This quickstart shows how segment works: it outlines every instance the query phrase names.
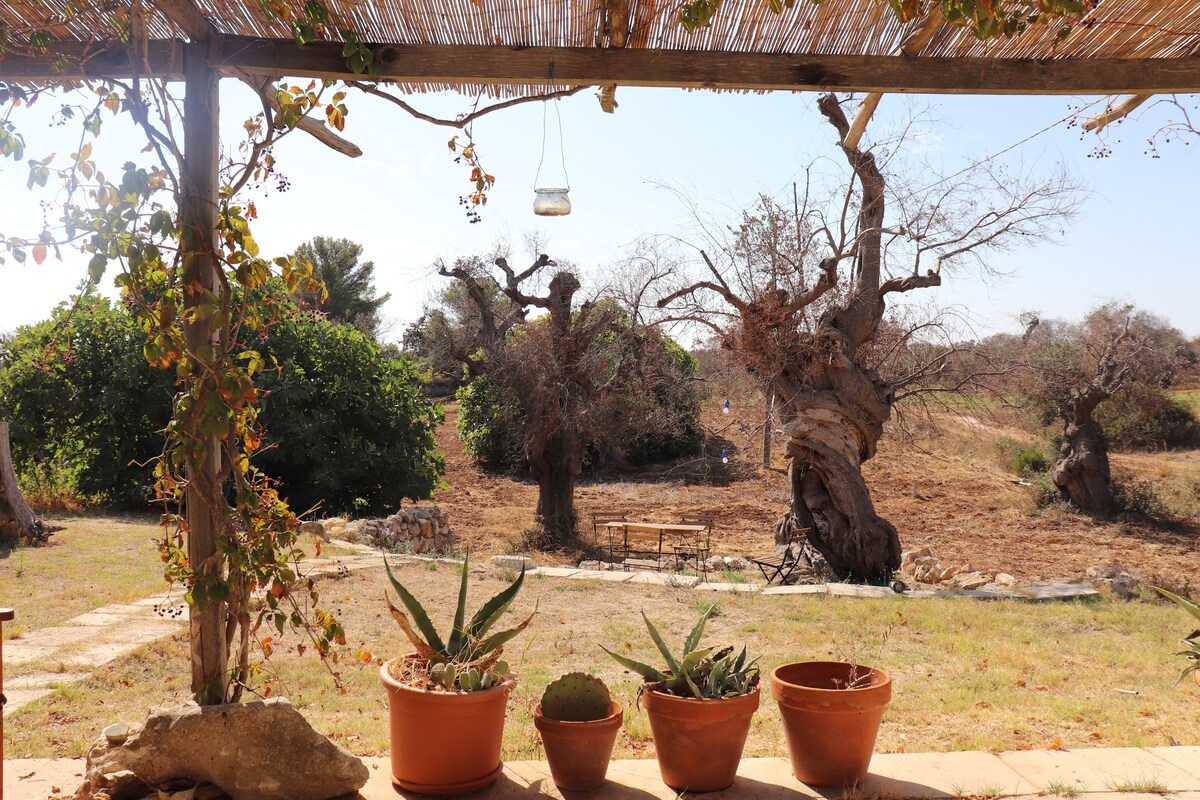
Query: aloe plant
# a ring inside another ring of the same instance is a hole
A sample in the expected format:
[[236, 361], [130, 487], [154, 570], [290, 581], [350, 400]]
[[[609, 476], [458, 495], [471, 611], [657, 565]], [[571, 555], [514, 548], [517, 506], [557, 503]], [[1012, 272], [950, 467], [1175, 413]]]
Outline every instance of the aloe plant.
[[397, 608], [385, 592], [385, 598], [390, 612], [415, 648], [418, 659], [427, 663], [429, 677], [446, 688], [473, 691], [485, 689], [502, 682], [509, 672], [509, 665], [501, 659], [504, 645], [528, 626], [537, 610], [515, 627], [488, 635], [493, 627], [510, 606], [523, 584], [524, 568], [515, 581], [484, 604], [467, 623], [465, 614], [470, 560], [464, 560], [454, 620], [448, 637], [443, 639], [433, 625], [424, 607], [396, 578], [385, 557], [385, 567], [392, 586], [408, 613]]
[[[1182, 641], [1187, 647], [1176, 654], [1189, 660], [1190, 664], [1185, 668], [1180, 676], [1181, 680], [1190, 674], [1200, 671], [1200, 628], [1187, 636]], [[1198, 620], [1200, 620], [1200, 605], [1188, 599], [1158, 587], [1154, 587], [1158, 593], [1174, 602], [1187, 611]]]
[[748, 660], [745, 645], [736, 655], [732, 646], [717, 648], [700, 648], [699, 644], [706, 622], [713, 613], [717, 605], [712, 604], [706, 610], [686, 638], [679, 656], [674, 655], [643, 610], [642, 615], [651, 638], [664, 658], [667, 668], [662, 671], [602, 647], [618, 663], [653, 683], [662, 691], [679, 696], [711, 699], [736, 696], [752, 691], [759, 681], [758, 657]]

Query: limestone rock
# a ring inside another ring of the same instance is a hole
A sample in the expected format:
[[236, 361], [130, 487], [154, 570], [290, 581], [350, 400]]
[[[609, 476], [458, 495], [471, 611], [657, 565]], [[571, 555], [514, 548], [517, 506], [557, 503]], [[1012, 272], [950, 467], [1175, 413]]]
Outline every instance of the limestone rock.
[[961, 588], [971, 590], [980, 588], [990, 582], [989, 576], [984, 573], [975, 571], [957, 574], [952, 581]]
[[366, 784], [370, 773], [362, 761], [313, 730], [306, 720], [283, 697], [248, 703], [202, 707], [193, 703], [153, 712], [142, 727], [121, 746], [112, 746], [101, 736], [88, 753], [86, 778], [76, 800], [94, 800], [102, 796], [117, 798], [108, 789], [113, 776], [127, 772], [145, 784], [154, 785], [171, 778], [182, 777], [213, 783], [237, 800], [323, 800], [353, 793]]
[[323, 541], [327, 543], [331, 541], [331, 536], [326, 530], [325, 526], [320, 522], [314, 521], [300, 523], [299, 529], [299, 533], [307, 535], [314, 535], [320, 537]]
[[1147, 582], [1145, 575], [1118, 565], [1099, 565], [1090, 567], [1086, 570], [1085, 574], [1092, 584], [1098, 587], [1108, 587], [1119, 597], [1123, 599], [1132, 599], [1137, 596], [1140, 588]]
[[1012, 586], [1016, 584], [1016, 578], [1010, 574], [1001, 572], [1002, 573], [997, 573], [993, 580], [994, 583], [999, 586]]
[[498, 568], [508, 568], [519, 572], [523, 567], [527, 570], [534, 569], [537, 565], [533, 559], [525, 556], [509, 555], [497, 555], [492, 557], [492, 565]]

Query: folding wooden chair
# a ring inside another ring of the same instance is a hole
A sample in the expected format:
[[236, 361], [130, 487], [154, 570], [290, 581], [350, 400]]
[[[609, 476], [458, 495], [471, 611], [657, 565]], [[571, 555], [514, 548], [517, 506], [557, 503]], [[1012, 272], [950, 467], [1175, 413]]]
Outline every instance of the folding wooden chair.
[[747, 560], [758, 566], [768, 585], [778, 578], [781, 584], [786, 584], [791, 575], [800, 563], [793, 545], [801, 542], [812, 529], [807, 528], [793, 530], [789, 536], [786, 548], [772, 556], [761, 558], [748, 558]]

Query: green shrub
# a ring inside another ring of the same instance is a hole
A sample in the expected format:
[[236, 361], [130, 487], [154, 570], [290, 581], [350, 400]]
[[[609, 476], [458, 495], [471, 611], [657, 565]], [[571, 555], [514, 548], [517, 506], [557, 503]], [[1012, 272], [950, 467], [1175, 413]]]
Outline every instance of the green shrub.
[[518, 440], [511, 427], [498, 424], [497, 419], [519, 420], [523, 416], [518, 404], [504, 401], [494, 381], [484, 376], [473, 380], [458, 389], [455, 396], [459, 403], [459, 413], [456, 428], [466, 451], [476, 462], [490, 469], [502, 471], [511, 471], [524, 464], [524, 457], [519, 447]]
[[88, 496], [117, 507], [139, 507], [148, 501], [153, 458], [161, 452], [174, 389], [172, 373], [150, 366], [141, 354], [146, 338], [123, 307], [101, 297], [81, 296], [74, 305], [60, 304], [48, 321], [21, 328], [7, 340], [0, 356], [0, 416], [10, 421], [13, 458], [20, 475], [33, 475], [47, 489], [46, 480], [56, 484], [50, 493]]
[[1151, 517], [1160, 518], [1168, 514], [1166, 506], [1151, 482], [1139, 480], [1128, 474], [1114, 474], [1110, 481], [1110, 489], [1114, 511], [1141, 514]]
[[1139, 383], [1112, 397], [1096, 409], [1095, 418], [1103, 429], [1112, 448], [1122, 450], [1155, 450], [1192, 446], [1200, 442], [1200, 423], [1190, 408], [1172, 398], [1168, 392], [1156, 386]]
[[[401, 506], [405, 498], [426, 498], [438, 484], [443, 459], [434, 452], [434, 434], [441, 410], [425, 400], [411, 362], [386, 357], [368, 337], [350, 326], [338, 325], [288, 306], [284, 315], [254, 346], [271, 366], [257, 378], [266, 395], [259, 420], [264, 428], [264, 448], [255, 461], [264, 471], [282, 482], [282, 492], [298, 513], [321, 501], [325, 510], [377, 513]], [[100, 297], [84, 297], [74, 309], [60, 305], [51, 320], [20, 329], [0, 347], [0, 416], [10, 420], [13, 455], [23, 480], [38, 496], [92, 498], [117, 507], [143, 507], [148, 500], [153, 458], [160, 453], [174, 389], [172, 373], [148, 366], [141, 352], [145, 339], [123, 307]]]
[[1049, 445], [1042, 448], [1032, 447], [1012, 437], [1000, 437], [994, 444], [995, 449], [1006, 467], [1013, 472], [1023, 477], [1029, 478], [1045, 472], [1053, 465], [1055, 459], [1054, 452]]

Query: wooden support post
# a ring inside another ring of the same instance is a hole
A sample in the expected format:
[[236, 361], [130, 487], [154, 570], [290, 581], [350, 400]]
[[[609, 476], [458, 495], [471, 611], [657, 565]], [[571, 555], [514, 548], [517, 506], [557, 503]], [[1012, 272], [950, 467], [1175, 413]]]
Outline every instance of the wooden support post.
[[[195, 41], [185, 45], [184, 160], [179, 207], [182, 228], [180, 243], [185, 291], [185, 310], [206, 301], [206, 292], [219, 292], [216, 255], [219, 131], [218, 75], [208, 67], [208, 41]], [[187, 460], [186, 514], [188, 523], [187, 548], [188, 561], [199, 575], [222, 577], [226, 566], [216, 544], [224, 521], [223, 496], [218, 481], [221, 459], [220, 440], [215, 436], [206, 436], [200, 454]], [[204, 609], [190, 608], [192, 689], [199, 704], [223, 703], [228, 682], [226, 631], [227, 610], [224, 602], [208, 601]], [[214, 343], [217, 332], [212, 326], [215, 316], [201, 322], [185, 324], [185, 337], [190, 359], [198, 363], [197, 354]], [[197, 393], [202, 396], [213, 391], [211, 377], [205, 377]]]
[[7, 608], [0, 608], [0, 794], [3, 794], [3, 746], [4, 742], [3, 731], [3, 707], [6, 703], [6, 699], [3, 693], [3, 623], [11, 621], [15, 618], [14, 610]]

